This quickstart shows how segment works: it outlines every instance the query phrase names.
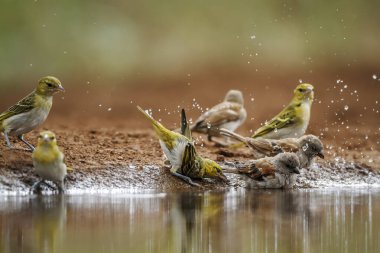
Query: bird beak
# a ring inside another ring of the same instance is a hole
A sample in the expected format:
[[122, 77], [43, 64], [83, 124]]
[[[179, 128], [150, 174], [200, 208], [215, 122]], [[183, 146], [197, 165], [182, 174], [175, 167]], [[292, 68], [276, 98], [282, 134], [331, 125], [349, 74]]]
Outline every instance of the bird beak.
[[300, 168], [296, 167], [294, 169], [294, 173], [296, 174], [300, 174]]
[[317, 154], [317, 156], [323, 159], [326, 157], [324, 156], [323, 152], [321, 152]]
[[226, 176], [221, 172], [218, 172], [217, 178], [218, 178], [224, 182], [228, 182], [228, 180]]
[[66, 92], [65, 91], [64, 87], [60, 84], [57, 89], [62, 92]]
[[305, 91], [306, 94], [312, 93], [314, 90], [313, 88], [307, 88]]
[[50, 140], [49, 136], [47, 134], [43, 136], [43, 141], [45, 142], [49, 142]]

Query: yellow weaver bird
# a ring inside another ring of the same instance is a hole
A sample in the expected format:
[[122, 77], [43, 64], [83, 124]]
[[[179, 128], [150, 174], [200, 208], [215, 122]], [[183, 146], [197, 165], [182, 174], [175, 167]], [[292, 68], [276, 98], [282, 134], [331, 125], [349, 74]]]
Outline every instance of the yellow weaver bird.
[[65, 91], [60, 82], [56, 77], [48, 76], [40, 79], [36, 89], [34, 91], [4, 112], [0, 114], [0, 131], [4, 133], [7, 146], [11, 148], [11, 144], [9, 140], [9, 135], [17, 136], [19, 140], [26, 144], [32, 152], [34, 150], [33, 146], [25, 140], [23, 135], [35, 129], [45, 121], [49, 113], [52, 106], [53, 98], [52, 98], [55, 93], [59, 91]]
[[208, 135], [208, 140], [211, 141], [213, 136], [217, 137], [220, 136], [219, 129], [221, 128], [225, 128], [231, 131], [235, 131], [238, 127], [242, 125], [246, 119], [247, 115], [246, 111], [244, 107], [244, 101], [242, 92], [238, 90], [230, 90], [226, 95], [223, 102], [214, 106], [201, 115], [195, 122], [191, 127], [191, 131], [196, 132], [203, 133]]
[[297, 138], [288, 138], [277, 140], [269, 139], [244, 137], [240, 135], [230, 131], [226, 129], [221, 129], [221, 134], [235, 139], [242, 142], [251, 149], [253, 154], [255, 158], [261, 158], [267, 156], [274, 156], [280, 153], [285, 152], [292, 152], [296, 153], [300, 161], [301, 168], [308, 168], [315, 157], [319, 157], [324, 159], [323, 148], [323, 144], [317, 136], [311, 135], [305, 135], [301, 137]]
[[194, 186], [199, 186], [199, 184], [193, 182], [192, 179], [212, 178], [219, 179], [226, 182], [227, 180], [226, 176], [222, 173], [221, 167], [215, 162], [209, 159], [206, 159], [199, 156], [196, 151], [184, 110], [182, 110], [181, 130], [182, 134], [171, 131], [166, 128], [145, 111], [141, 107], [137, 106], [138, 110], [142, 112], [151, 122], [155, 131], [159, 138], [161, 147], [168, 160], [169, 160], [172, 166], [170, 170], [171, 174]]
[[297, 86], [294, 92], [293, 98], [289, 104], [277, 115], [263, 126], [256, 130], [251, 138], [257, 138], [259, 137], [267, 139], [276, 139], [300, 137], [300, 136], [304, 135], [308, 126], [310, 118], [311, 107], [314, 97], [314, 87], [310, 84], [303, 83]]
[[50, 131], [45, 131], [40, 133], [37, 146], [32, 155], [33, 164], [37, 173], [42, 179], [34, 184], [32, 187], [32, 191], [34, 191], [43, 183], [49, 187], [51, 187], [45, 180], [51, 181], [55, 183], [60, 193], [64, 193], [64, 179], [67, 173], [67, 167], [64, 161], [64, 154], [60, 150], [57, 144], [57, 141], [54, 133]]

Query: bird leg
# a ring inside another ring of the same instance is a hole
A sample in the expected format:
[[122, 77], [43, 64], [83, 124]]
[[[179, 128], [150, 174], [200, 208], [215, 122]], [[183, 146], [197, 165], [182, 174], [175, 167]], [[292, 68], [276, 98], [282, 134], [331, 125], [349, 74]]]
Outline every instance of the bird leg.
[[41, 180], [37, 181], [37, 182], [33, 184], [30, 191], [33, 193], [39, 188], [42, 183], [44, 183], [44, 180]]
[[55, 182], [56, 185], [60, 194], [64, 194], [65, 193], [64, 186], [64, 182], [62, 181], [58, 182]]
[[193, 182], [190, 177], [185, 176], [176, 172], [171, 172], [172, 175], [177, 177], [181, 179], [189, 184], [193, 186], [200, 187], [200, 185], [196, 183]]
[[24, 136], [23, 135], [19, 135], [18, 138], [18, 139], [28, 146], [31, 152], [32, 150], [32, 153], [35, 149], [34, 146], [29, 143], [25, 140], [24, 141]]
[[4, 136], [5, 136], [6, 143], [8, 147], [9, 148], [10, 148], [11, 150], [12, 146], [9, 139], [8, 133], [4, 132]]

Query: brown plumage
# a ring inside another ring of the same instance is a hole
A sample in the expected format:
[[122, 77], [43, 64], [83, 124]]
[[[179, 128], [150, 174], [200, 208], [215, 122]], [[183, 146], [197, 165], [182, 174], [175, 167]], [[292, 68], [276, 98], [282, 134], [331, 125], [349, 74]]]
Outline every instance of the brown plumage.
[[219, 129], [225, 128], [231, 131], [235, 131], [245, 121], [247, 114], [244, 108], [244, 103], [243, 96], [241, 92], [237, 90], [230, 90], [226, 95], [225, 100], [221, 103], [216, 105], [209, 110], [202, 114], [195, 122], [191, 127], [191, 131], [196, 132], [207, 134], [210, 141], [213, 136], [220, 136]]
[[319, 138], [313, 135], [306, 135], [299, 138], [289, 138], [277, 140], [269, 139], [258, 138], [244, 137], [240, 135], [230, 131], [226, 129], [220, 129], [221, 134], [235, 139], [243, 143], [251, 149], [252, 153], [255, 158], [261, 158], [267, 156], [271, 157], [276, 155], [280, 153], [287, 152], [297, 153], [299, 157], [301, 163], [301, 167], [304, 168], [309, 167], [313, 158], [317, 156], [324, 158], [323, 149], [323, 145]]
[[300, 162], [297, 155], [293, 153], [289, 153], [285, 152], [279, 154], [274, 157], [267, 157], [255, 160], [250, 161], [242, 168], [224, 168], [223, 171], [227, 173], [232, 173], [245, 175], [246, 177], [247, 186], [251, 188], [289, 188], [293, 186], [295, 182], [297, 174], [300, 174], [299, 168]]

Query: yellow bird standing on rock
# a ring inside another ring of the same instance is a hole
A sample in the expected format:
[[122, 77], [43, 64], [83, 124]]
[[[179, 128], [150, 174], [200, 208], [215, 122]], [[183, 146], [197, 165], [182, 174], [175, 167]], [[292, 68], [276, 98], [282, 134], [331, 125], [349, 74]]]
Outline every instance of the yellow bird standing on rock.
[[31, 93], [20, 101], [15, 105], [11, 107], [0, 115], [0, 131], [4, 133], [5, 139], [8, 147], [11, 148], [11, 144], [9, 140], [9, 135], [17, 136], [19, 140], [26, 144], [32, 152], [35, 148], [24, 139], [24, 135], [41, 125], [46, 119], [52, 106], [53, 96], [57, 91], [65, 91], [60, 81], [56, 78], [51, 76], [47, 76], [40, 79], [36, 89]]
[[235, 131], [238, 127], [242, 125], [246, 119], [247, 115], [246, 111], [244, 107], [244, 101], [242, 92], [238, 90], [230, 90], [226, 95], [223, 102], [214, 106], [199, 117], [191, 127], [191, 131], [207, 134], [208, 136], [208, 140], [211, 141], [213, 136], [217, 137], [220, 136], [219, 129], [221, 128], [225, 128], [231, 131]]
[[251, 138], [277, 139], [290, 138], [296, 138], [301, 136], [305, 134], [307, 128], [310, 120], [311, 108], [314, 97], [314, 87], [310, 84], [303, 83], [297, 86], [294, 92], [293, 98], [289, 104], [277, 115], [263, 126], [256, 130]]
[[60, 150], [57, 144], [57, 141], [54, 133], [50, 131], [45, 131], [40, 133], [37, 146], [32, 155], [33, 164], [37, 173], [42, 179], [36, 183], [32, 187], [32, 191], [36, 190], [39, 186], [43, 183], [50, 187], [51, 186], [44, 181], [47, 180], [54, 182], [57, 186], [60, 193], [64, 193], [64, 179], [67, 173], [67, 167], [64, 161], [64, 154]]
[[169, 160], [172, 166], [170, 170], [171, 174], [180, 178], [191, 185], [195, 186], [199, 186], [199, 184], [193, 182], [191, 179], [213, 178], [222, 180], [226, 182], [227, 180], [226, 176], [222, 173], [221, 167], [214, 161], [200, 157], [197, 153], [191, 135], [184, 110], [182, 112], [181, 130], [182, 134], [171, 131], [166, 128], [145, 111], [138, 106], [137, 107], [151, 122], [155, 131], [159, 138], [161, 147], [168, 160]]

